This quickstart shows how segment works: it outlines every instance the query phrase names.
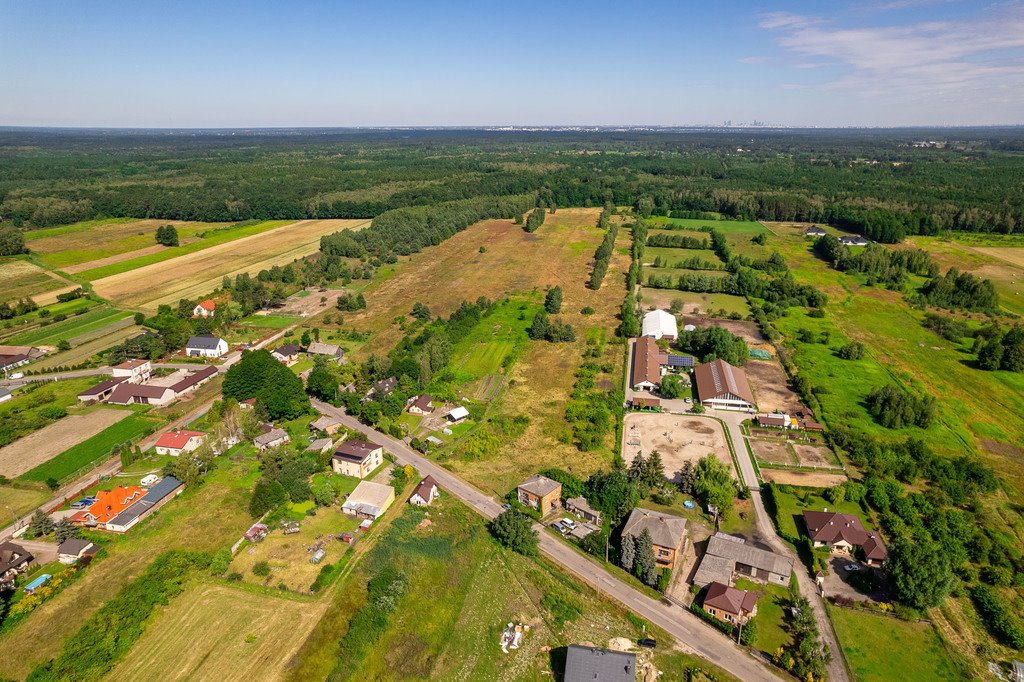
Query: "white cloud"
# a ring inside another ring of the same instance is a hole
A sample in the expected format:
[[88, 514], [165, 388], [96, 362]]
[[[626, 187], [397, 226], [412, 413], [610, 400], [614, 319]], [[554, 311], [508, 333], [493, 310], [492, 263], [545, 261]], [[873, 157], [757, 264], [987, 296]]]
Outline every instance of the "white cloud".
[[966, 97], [975, 98], [970, 106], [982, 105], [989, 96], [993, 101], [1020, 105], [1019, 111], [1024, 113], [1024, 12], [1017, 4], [1001, 8], [998, 15], [955, 22], [923, 22], [909, 25], [877, 26], [855, 28], [835, 26], [812, 17], [773, 14], [763, 18], [760, 26], [780, 33], [776, 43], [800, 59], [795, 68], [808, 68], [821, 62], [840, 69], [841, 75], [822, 86], [829, 90], [847, 92], [858, 96], [893, 97], [956, 103]]
[[742, 64], [753, 65], [762, 64], [768, 61], [768, 58], [765, 56], [755, 55], [757, 56], [750, 56], [739, 58], [737, 61]]

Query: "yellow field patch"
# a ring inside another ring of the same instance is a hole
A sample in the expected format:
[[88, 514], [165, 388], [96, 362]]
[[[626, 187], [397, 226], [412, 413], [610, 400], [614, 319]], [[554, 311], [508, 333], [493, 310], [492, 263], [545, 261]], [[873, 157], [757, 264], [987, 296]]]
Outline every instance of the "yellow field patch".
[[16, 300], [29, 297], [33, 298], [41, 305], [45, 304], [41, 295], [54, 290], [63, 290], [74, 288], [70, 282], [25, 260], [16, 259], [0, 263], [0, 301], [7, 301], [12, 302]]
[[152, 310], [165, 303], [172, 304], [183, 298], [194, 298], [205, 295], [219, 287], [223, 277], [244, 273], [255, 274], [274, 265], [284, 265], [319, 251], [319, 237], [345, 229], [359, 229], [368, 225], [370, 220], [303, 220], [301, 221], [164, 261], [100, 279], [93, 283], [95, 293], [128, 306]]
[[98, 409], [87, 414], [79, 415], [71, 415], [19, 439], [0, 449], [0, 474], [9, 478], [14, 478], [48, 461], [57, 455], [95, 435], [112, 425], [131, 415], [131, 411], [116, 409]]
[[202, 584], [192, 588], [174, 599], [157, 617], [121, 662], [105, 679], [110, 680], [141, 679], [177, 680], [282, 680], [289, 661], [326, 610], [326, 601], [317, 602], [299, 601], [276, 596], [249, 592], [221, 585]]

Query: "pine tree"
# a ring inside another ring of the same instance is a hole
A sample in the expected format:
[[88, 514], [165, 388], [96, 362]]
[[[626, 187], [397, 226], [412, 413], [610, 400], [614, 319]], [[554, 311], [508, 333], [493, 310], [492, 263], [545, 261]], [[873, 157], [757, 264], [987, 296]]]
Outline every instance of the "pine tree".
[[656, 564], [653, 547], [653, 540], [648, 530], [644, 529], [636, 541], [636, 562], [634, 568], [634, 574], [648, 585], [654, 586], [657, 582], [658, 577]]
[[550, 325], [546, 313], [540, 310], [535, 316], [528, 333], [529, 337], [534, 340], [543, 340], [547, 338]]
[[642, 451], [637, 453], [630, 465], [628, 472], [628, 476], [631, 482], [635, 482], [644, 483], [648, 477], [648, 465], [647, 461], [644, 457]]
[[547, 312], [551, 314], [556, 314], [560, 312], [562, 305], [563, 293], [560, 286], [556, 286], [547, 292], [544, 305]]
[[621, 539], [620, 558], [620, 565], [626, 570], [632, 572], [635, 563], [636, 555], [636, 547], [635, 538], [630, 535], [623, 535]]
[[46, 513], [41, 510], [36, 510], [31, 519], [29, 524], [28, 533], [31, 537], [38, 537], [48, 535], [54, 528], [53, 522]]
[[69, 539], [81, 537], [81, 532], [79, 527], [71, 523], [68, 518], [62, 518], [54, 527], [55, 540], [58, 544], [62, 543]]
[[659, 451], [652, 451], [647, 463], [646, 472], [646, 480], [649, 486], [654, 486], [661, 484], [665, 478], [664, 471], [664, 466]]

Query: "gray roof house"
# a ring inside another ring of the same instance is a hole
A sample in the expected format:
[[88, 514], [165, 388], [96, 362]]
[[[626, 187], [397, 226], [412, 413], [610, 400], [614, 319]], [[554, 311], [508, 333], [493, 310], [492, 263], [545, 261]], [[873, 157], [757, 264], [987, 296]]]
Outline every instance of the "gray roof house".
[[674, 569], [678, 552], [685, 546], [686, 538], [686, 519], [663, 513], [641, 508], [634, 508], [630, 514], [622, 531], [622, 536], [629, 535], [639, 538], [645, 530], [650, 534], [653, 543], [656, 562], [658, 566]]
[[115, 532], [125, 532], [144, 518], [150, 513], [181, 492], [185, 484], [174, 476], [166, 476], [149, 490], [143, 497], [113, 518], [105, 524], [106, 529]]
[[254, 439], [254, 444], [258, 449], [262, 450], [289, 442], [290, 438], [285, 430], [280, 428], [274, 428], [261, 434]]
[[792, 559], [749, 544], [742, 538], [729, 535], [718, 531], [709, 538], [705, 552], [697, 571], [694, 575], [694, 584], [704, 586], [712, 582], [719, 582], [727, 585], [731, 584], [733, 573], [739, 573], [746, 577], [773, 584], [788, 585], [794, 564]]
[[568, 646], [563, 678], [564, 682], [636, 682], [636, 654], [573, 644]]
[[315, 341], [310, 343], [306, 351], [308, 355], [314, 355], [325, 356], [332, 359], [339, 360], [344, 358], [344, 351], [338, 344], [331, 344]]

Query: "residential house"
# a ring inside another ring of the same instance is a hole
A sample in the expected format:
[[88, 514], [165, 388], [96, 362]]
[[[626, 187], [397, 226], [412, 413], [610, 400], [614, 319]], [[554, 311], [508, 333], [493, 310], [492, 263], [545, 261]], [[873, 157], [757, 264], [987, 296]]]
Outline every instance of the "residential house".
[[186, 355], [190, 357], [197, 357], [216, 358], [221, 356], [228, 351], [228, 345], [226, 341], [218, 337], [211, 335], [200, 335], [190, 337], [185, 347]]
[[295, 344], [284, 344], [271, 352], [271, 355], [280, 362], [288, 366], [294, 365], [298, 361], [301, 348]]
[[394, 488], [389, 485], [380, 484], [364, 480], [359, 483], [343, 504], [342, 510], [347, 514], [370, 520], [378, 519], [391, 505], [395, 498]]
[[637, 669], [635, 654], [631, 653], [573, 644], [568, 646], [566, 654], [564, 675], [562, 677], [563, 682], [635, 682]]
[[337, 473], [362, 479], [382, 465], [384, 450], [382, 446], [359, 439], [353, 439], [339, 444], [332, 457], [332, 468]]
[[803, 518], [814, 547], [827, 547], [833, 552], [847, 552], [852, 553], [858, 548], [861, 552], [865, 562], [870, 566], [880, 566], [888, 556], [887, 549], [877, 533], [865, 530], [860, 519], [856, 516], [837, 512], [830, 512], [826, 509], [822, 511], [804, 511]]
[[601, 513], [590, 506], [587, 500], [582, 496], [567, 499], [565, 505], [566, 510], [580, 517], [586, 521], [597, 525], [601, 525]]
[[409, 499], [410, 504], [421, 506], [429, 506], [433, 501], [439, 497], [439, 489], [437, 484], [433, 477], [428, 475], [416, 487]]
[[77, 538], [69, 538], [59, 545], [58, 550], [58, 561], [63, 564], [69, 565], [75, 563], [86, 556], [92, 557], [99, 551], [99, 547], [93, 543], [83, 539]]
[[239, 402], [240, 409], [245, 410], [253, 409], [257, 403], [256, 398], [249, 398]]
[[111, 404], [128, 405], [133, 404], [164, 405], [173, 401], [177, 395], [171, 387], [140, 384], [134, 384], [124, 381], [117, 385], [109, 394], [107, 402]]
[[267, 449], [280, 446], [290, 442], [290, 438], [288, 434], [284, 429], [271, 427], [271, 429], [257, 436], [253, 441], [256, 448], [261, 452]]
[[398, 378], [393, 376], [386, 379], [376, 382], [367, 393], [363, 400], [378, 400], [383, 398], [392, 393], [397, 386]]
[[170, 387], [175, 393], [177, 397], [181, 396], [198, 388], [209, 381], [218, 374], [218, 369], [214, 366], [206, 366], [190, 374]]
[[697, 366], [694, 371], [697, 392], [701, 405], [719, 409], [753, 411], [755, 407], [755, 401], [744, 371], [727, 363], [720, 359]]
[[35, 557], [20, 545], [7, 541], [0, 544], [0, 590], [12, 588], [18, 575], [26, 574]]
[[344, 351], [338, 344], [331, 344], [314, 341], [309, 346], [306, 351], [308, 355], [324, 357], [335, 362], [340, 362], [344, 360]]
[[868, 244], [868, 240], [862, 236], [856, 235], [858, 236], [843, 236], [840, 240], [843, 245], [850, 246], [865, 246]]
[[408, 408], [408, 413], [415, 415], [424, 415], [431, 414], [434, 409], [432, 403], [432, 397], [428, 394], [422, 394], [411, 401]]
[[112, 367], [112, 376], [115, 378], [121, 378], [131, 383], [138, 384], [142, 383], [150, 378], [152, 371], [152, 366], [150, 360], [136, 359], [131, 359]]
[[785, 586], [789, 584], [794, 564], [792, 559], [749, 544], [742, 538], [718, 532], [708, 539], [704, 555], [693, 579], [694, 584], [702, 586], [715, 582], [730, 584], [735, 573], [747, 578], [767, 583]]
[[211, 318], [215, 317], [215, 310], [216, 306], [214, 300], [207, 299], [198, 303], [194, 308], [192, 318]]
[[558, 482], [536, 473], [517, 487], [517, 494], [519, 502], [525, 506], [538, 510], [542, 517], [559, 507], [562, 489], [562, 485]]
[[101, 402], [109, 398], [117, 386], [126, 381], [124, 377], [119, 378], [114, 378], [103, 381], [96, 385], [79, 393], [78, 398], [80, 401], [88, 403], [97, 402]]
[[199, 448], [207, 434], [204, 432], [184, 430], [166, 432], [159, 437], [155, 444], [156, 454], [165, 455], [178, 456], [184, 453], [192, 452]]
[[161, 507], [182, 492], [185, 484], [174, 476], [166, 476], [156, 485], [151, 488], [142, 498], [108, 521], [105, 525], [106, 530], [119, 533], [126, 532], [150, 514]]
[[642, 335], [646, 337], [650, 337], [656, 340], [664, 338], [669, 340], [674, 341], [678, 338], [678, 331], [676, 317], [671, 313], [664, 310], [652, 310], [644, 315], [642, 323]]
[[43, 356], [46, 352], [32, 346], [22, 346], [0, 345], [0, 369], [7, 373], [38, 358]]
[[819, 237], [824, 236], [827, 234], [824, 228], [817, 226], [813, 226], [809, 228], [804, 233], [806, 237]]
[[105, 528], [107, 523], [141, 499], [147, 494], [146, 490], [136, 486], [119, 487], [108, 490], [101, 490], [95, 496], [95, 501], [86, 509], [75, 512], [68, 518], [74, 524], [83, 526]]
[[643, 336], [636, 339], [634, 344], [631, 364], [630, 385], [634, 390], [653, 390], [661, 386], [662, 376], [660, 357], [662, 354], [654, 339], [649, 336]]
[[757, 614], [757, 595], [752, 592], [737, 589], [725, 584], [717, 582], [711, 582], [708, 586], [702, 605], [705, 611], [719, 620], [728, 624], [737, 625], [745, 623]]
[[448, 412], [445, 416], [446, 421], [451, 424], [457, 424], [469, 417], [469, 410], [463, 406], [457, 406]]
[[622, 536], [629, 535], [639, 539], [644, 530], [648, 531], [653, 543], [656, 565], [660, 568], [674, 569], [679, 555], [685, 545], [686, 539], [686, 519], [663, 513], [641, 508], [634, 508], [630, 514], [622, 531]]
[[311, 431], [317, 432], [321, 432], [329, 436], [335, 435], [342, 428], [342, 422], [336, 417], [324, 415], [311, 422], [309, 426]]

